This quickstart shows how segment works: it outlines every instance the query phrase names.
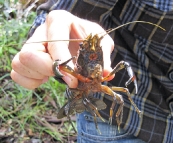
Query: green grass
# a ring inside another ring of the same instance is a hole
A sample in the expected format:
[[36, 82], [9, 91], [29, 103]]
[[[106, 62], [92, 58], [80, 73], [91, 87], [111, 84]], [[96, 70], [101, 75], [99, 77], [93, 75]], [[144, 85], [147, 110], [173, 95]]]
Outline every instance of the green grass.
[[[75, 136], [75, 134], [71, 126], [67, 121], [58, 125], [56, 116], [60, 108], [66, 101], [63, 94], [65, 89], [65, 86], [56, 82], [54, 78], [50, 78], [50, 80], [35, 90], [28, 90], [22, 87], [15, 83], [9, 78], [7, 83], [1, 87], [0, 96], [0, 117], [1, 125], [0, 130], [4, 128], [10, 130], [10, 136], [7, 136], [9, 132], [7, 130], [3, 132], [7, 137], [11, 138], [11, 134], [14, 137], [17, 133], [18, 140], [24, 137], [20, 138], [22, 132], [27, 137], [26, 141], [32, 138], [38, 138], [43, 141], [48, 135], [52, 140], [65, 142], [65, 141], [69, 135]], [[49, 118], [55, 121], [50, 123]], [[33, 135], [29, 135], [29, 131], [33, 133]], [[0, 80], [5, 81], [5, 78]], [[1, 140], [1, 135], [0, 138]]]
[[[63, 106], [66, 101], [64, 93], [66, 86], [59, 83], [53, 78], [51, 77], [48, 82], [42, 85], [38, 88], [34, 90], [28, 90], [24, 88], [12, 81], [10, 77], [11, 66], [11, 62], [14, 56], [21, 48], [23, 43], [26, 39], [28, 32], [36, 15], [35, 12], [31, 12], [31, 14], [27, 18], [20, 19], [14, 18], [10, 18], [4, 14], [0, 14], [0, 77], [0, 142], [24, 142], [33, 140], [52, 142], [66, 142], [70, 136], [76, 136], [71, 126], [65, 119], [59, 121], [56, 117], [59, 109]], [[5, 1], [0, 1], [1, 5]]]

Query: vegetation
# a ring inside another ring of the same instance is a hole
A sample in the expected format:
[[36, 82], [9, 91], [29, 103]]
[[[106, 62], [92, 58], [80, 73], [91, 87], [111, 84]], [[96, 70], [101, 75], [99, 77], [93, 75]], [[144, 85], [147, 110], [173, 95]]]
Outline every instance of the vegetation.
[[[0, 0], [0, 20], [0, 142], [17, 143], [19, 142], [24, 143], [38, 143], [43, 142], [47, 143], [66, 142], [70, 140], [72, 142], [76, 139], [75, 134], [71, 126], [67, 121], [67, 119], [57, 119], [56, 115], [57, 115], [59, 109], [66, 101], [63, 94], [66, 87], [56, 81], [52, 78], [46, 83], [41, 86], [37, 89], [33, 90], [28, 90], [20, 86], [12, 81], [10, 77], [11, 66], [11, 62], [14, 56], [21, 48], [23, 43], [26, 39], [29, 29], [36, 15], [35, 10], [37, 5], [45, 1], [31, 0], [27, 1], [23, 0]], [[75, 117], [71, 119], [75, 122]]]

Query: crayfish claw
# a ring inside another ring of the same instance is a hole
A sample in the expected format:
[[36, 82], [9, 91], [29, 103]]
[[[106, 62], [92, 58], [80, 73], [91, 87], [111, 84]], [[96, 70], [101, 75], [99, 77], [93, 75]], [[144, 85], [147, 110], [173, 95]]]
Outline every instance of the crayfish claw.
[[126, 88], [132, 81], [134, 83], [135, 89], [135, 94], [137, 94], [138, 90], [137, 83], [135, 75], [129, 79], [125, 84]]
[[76, 56], [73, 56], [73, 57], [61, 64], [61, 65], [65, 65], [72, 60], [76, 58]]
[[60, 60], [55, 60], [53, 63], [53, 64], [52, 68], [55, 75], [55, 78], [62, 78], [64, 75], [60, 72], [59, 67], [59, 66], [63, 66], [62, 67], [66, 65], [67, 63], [76, 58], [74, 55], [73, 57], [66, 61], [60, 64], [59, 63]]
[[136, 77], [129, 63], [128, 62], [124, 62], [124, 65], [127, 71], [130, 78], [129, 79], [125, 84], [126, 88], [131, 82], [133, 82], [135, 87], [135, 92], [136, 90], [135, 94], [137, 94], [138, 90], [137, 84]]
[[53, 63], [53, 64], [52, 68], [56, 78], [62, 78], [64, 76], [59, 70], [59, 65], [58, 61], [61, 61], [59, 60], [55, 60]]

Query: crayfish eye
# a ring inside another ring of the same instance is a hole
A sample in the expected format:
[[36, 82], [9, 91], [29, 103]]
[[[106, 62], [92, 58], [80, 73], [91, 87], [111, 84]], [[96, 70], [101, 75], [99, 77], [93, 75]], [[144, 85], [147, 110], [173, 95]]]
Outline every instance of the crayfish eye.
[[88, 48], [90, 43], [87, 41], [85, 41], [79, 44], [79, 45], [82, 51], [83, 50]]
[[84, 43], [79, 43], [79, 45], [82, 49], [83, 44]]

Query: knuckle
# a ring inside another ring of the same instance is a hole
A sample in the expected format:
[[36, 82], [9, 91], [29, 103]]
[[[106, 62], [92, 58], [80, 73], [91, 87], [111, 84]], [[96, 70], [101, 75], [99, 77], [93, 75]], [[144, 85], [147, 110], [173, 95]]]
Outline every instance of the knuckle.
[[28, 61], [29, 63], [33, 57], [33, 56], [32, 52], [23, 50], [19, 53], [19, 58], [20, 62], [24, 65], [27, 65]]

